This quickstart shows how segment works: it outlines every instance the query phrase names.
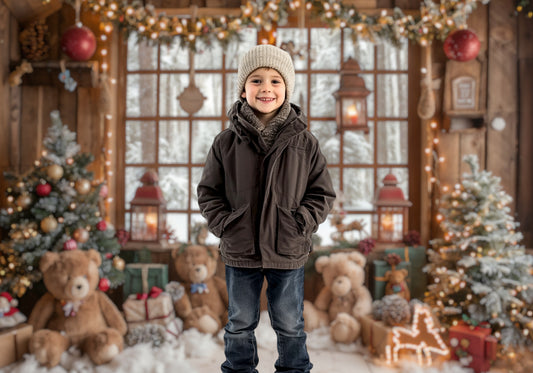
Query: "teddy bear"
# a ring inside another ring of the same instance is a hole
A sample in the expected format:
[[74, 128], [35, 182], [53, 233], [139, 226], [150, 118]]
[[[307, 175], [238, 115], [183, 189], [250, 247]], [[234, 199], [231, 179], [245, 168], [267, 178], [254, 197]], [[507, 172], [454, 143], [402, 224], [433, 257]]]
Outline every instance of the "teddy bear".
[[304, 310], [305, 330], [310, 331], [322, 326], [330, 326], [331, 339], [336, 342], [349, 344], [353, 342], [359, 337], [361, 328], [358, 318], [370, 313], [372, 309], [372, 296], [364, 284], [365, 275], [364, 268], [367, 259], [360, 253], [354, 251], [334, 253], [328, 256], [321, 256], [316, 260], [315, 265], [317, 272], [322, 274], [324, 285], [314, 302], [304, 301]]
[[385, 273], [385, 281], [387, 282], [385, 288], [385, 295], [391, 295], [395, 294], [403, 298], [408, 301], [410, 300], [410, 291], [406, 279], [409, 273], [407, 269], [397, 269], [393, 267], [393, 268]]
[[217, 265], [219, 255], [217, 247], [199, 244], [189, 244], [173, 250], [172, 255], [176, 271], [185, 289], [184, 294], [174, 301], [175, 314], [183, 320], [185, 329], [195, 328], [203, 333], [215, 334], [227, 323], [228, 294], [225, 281], [216, 275]]
[[38, 300], [31, 313], [27, 323], [33, 326], [34, 333], [29, 342], [29, 350], [39, 363], [50, 368], [59, 364], [62, 353], [72, 346], [76, 346], [89, 357], [97, 365], [108, 363], [123, 350], [124, 336], [127, 330], [127, 325], [119, 310], [106, 294], [96, 289], [99, 283], [99, 268], [102, 262], [101, 254], [94, 249], [86, 250], [71, 250], [59, 252], [47, 252], [41, 257], [39, 265], [47, 292]]

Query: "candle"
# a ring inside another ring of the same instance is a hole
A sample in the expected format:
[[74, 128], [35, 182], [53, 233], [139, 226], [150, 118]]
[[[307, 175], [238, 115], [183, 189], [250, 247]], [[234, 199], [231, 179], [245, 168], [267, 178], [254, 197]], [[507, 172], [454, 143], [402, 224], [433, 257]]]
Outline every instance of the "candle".
[[358, 118], [358, 112], [357, 108], [355, 104], [351, 105], [347, 108], [347, 115], [353, 125], [357, 124]]
[[145, 218], [145, 222], [147, 227], [147, 231], [148, 239], [155, 239], [157, 235], [157, 214], [155, 213], [148, 213]]

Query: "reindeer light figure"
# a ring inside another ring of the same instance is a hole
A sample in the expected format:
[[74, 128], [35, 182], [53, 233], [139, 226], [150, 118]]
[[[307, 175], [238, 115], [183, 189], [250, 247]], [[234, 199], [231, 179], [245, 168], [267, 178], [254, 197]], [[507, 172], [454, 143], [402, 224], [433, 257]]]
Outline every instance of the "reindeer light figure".
[[449, 349], [443, 341], [439, 333], [439, 329], [435, 327], [431, 313], [428, 307], [416, 303], [414, 311], [413, 322], [410, 329], [397, 326], [392, 328], [393, 337], [392, 338], [392, 345], [386, 345], [386, 352], [387, 364], [398, 363], [398, 354], [400, 350], [413, 350], [416, 352], [418, 364], [422, 366], [424, 356], [428, 367], [432, 364], [432, 352], [444, 356], [449, 355]]

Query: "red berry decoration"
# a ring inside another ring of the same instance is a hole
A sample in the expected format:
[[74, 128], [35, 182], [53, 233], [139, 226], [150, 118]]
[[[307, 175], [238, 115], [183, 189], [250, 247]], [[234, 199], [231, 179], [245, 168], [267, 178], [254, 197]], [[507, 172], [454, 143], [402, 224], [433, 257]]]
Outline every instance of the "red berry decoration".
[[110, 287], [110, 283], [109, 279], [105, 278], [101, 278], [99, 282], [99, 290], [106, 292]]
[[77, 249], [77, 243], [74, 239], [70, 239], [66, 241], [65, 241], [63, 245], [63, 249], [66, 251], [75, 250]]
[[443, 48], [446, 55], [449, 59], [462, 62], [468, 61], [474, 59], [479, 53], [481, 45], [477, 36], [473, 31], [465, 29], [457, 30], [449, 34], [444, 42]]
[[100, 231], [105, 231], [107, 228], [107, 224], [105, 220], [103, 220], [99, 221], [96, 225], [96, 228]]
[[63, 34], [61, 38], [61, 48], [64, 53], [74, 61], [87, 61], [93, 56], [96, 49], [96, 38], [92, 31], [87, 27], [80, 24], [69, 27]]
[[48, 196], [50, 193], [52, 188], [50, 184], [46, 183], [42, 183], [38, 185], [37, 185], [35, 189], [37, 194], [38, 195], [42, 197]]

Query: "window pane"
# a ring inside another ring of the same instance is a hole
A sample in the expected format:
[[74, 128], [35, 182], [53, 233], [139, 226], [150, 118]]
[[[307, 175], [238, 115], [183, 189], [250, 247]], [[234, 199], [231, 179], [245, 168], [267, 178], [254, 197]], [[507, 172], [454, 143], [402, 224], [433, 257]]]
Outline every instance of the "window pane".
[[337, 126], [336, 122], [330, 121], [313, 121], [310, 125], [310, 129], [313, 134], [318, 138], [321, 150], [327, 160], [328, 164], [332, 164], [339, 163], [340, 156], [339, 153], [339, 135], [335, 132], [337, 132]]
[[[198, 214], [192, 214], [191, 217], [191, 226], [193, 226], [196, 224], [207, 224], [206, 220], [204, 219], [202, 215]], [[208, 245], [213, 245], [218, 246], [219, 242], [219, 239], [210, 232], [209, 232], [204, 242]], [[191, 237], [191, 239], [196, 239], [193, 237]]]
[[177, 98], [189, 84], [189, 74], [161, 74], [160, 77], [160, 105], [159, 103], [160, 116], [188, 116], [188, 113], [181, 108], [179, 101]]
[[161, 70], [189, 70], [189, 58], [188, 49], [180, 47], [179, 42], [176, 41], [168, 46], [164, 45], [161, 46], [161, 50], [160, 65]]
[[222, 60], [223, 50], [221, 45], [217, 43], [214, 43], [207, 47], [204, 43], [199, 43], [197, 51], [194, 56], [194, 63], [195, 69], [222, 69]]
[[374, 117], [374, 96], [375, 98], [374, 89], [374, 75], [370, 74], [359, 74], [360, 78], [361, 76], [365, 82], [365, 86], [371, 93], [366, 97], [367, 105], [367, 116], [370, 117]]
[[187, 214], [183, 213], [167, 213], [166, 221], [168, 227], [170, 231], [171, 229], [176, 237], [177, 242], [188, 242], [188, 218]]
[[239, 58], [246, 52], [254, 46], [257, 45], [257, 30], [254, 28], [244, 28], [239, 31], [239, 41], [230, 43], [227, 47], [225, 54], [225, 64], [227, 69], [233, 69], [237, 70]]
[[197, 191], [197, 187], [202, 175], [203, 169], [203, 167], [193, 167], [191, 170], [191, 179], [192, 177], [191, 186], [192, 190], [191, 191], [191, 210], [199, 210], [198, 201]]
[[370, 130], [368, 134], [366, 134], [362, 131], [344, 131], [343, 135], [344, 137], [343, 155], [344, 159], [344, 164], [372, 164], [374, 160], [373, 154], [374, 146], [373, 137], [374, 139], [374, 127], [372, 122], [368, 123]]
[[408, 129], [407, 122], [403, 121], [391, 121], [387, 122], [378, 122], [378, 135], [377, 139], [378, 143], [378, 164], [407, 164], [408, 158]]
[[407, 74], [384, 74], [382, 75], [378, 75], [377, 82], [378, 112], [378, 117], [407, 117], [408, 97], [408, 87]]
[[307, 35], [307, 29], [293, 28], [278, 28], [277, 33], [277, 45], [291, 54], [296, 71], [307, 69], [307, 42], [308, 44]]
[[128, 74], [127, 77], [126, 106], [127, 104], [126, 116], [130, 117], [149, 116], [156, 116], [156, 111], [157, 75], [153, 74]]
[[159, 128], [159, 159], [160, 163], [188, 163], [189, 126], [189, 121], [161, 121]]
[[408, 53], [407, 52], [408, 45], [407, 41], [401, 43], [400, 47], [397, 47], [387, 42], [381, 43], [376, 46], [377, 52], [377, 60], [378, 64], [377, 68], [380, 70], [407, 70]]
[[204, 163], [206, 159], [209, 150], [212, 144], [214, 138], [221, 130], [221, 122], [217, 121], [194, 121], [192, 129], [192, 146], [191, 150], [192, 156], [192, 163]]
[[343, 178], [343, 188], [345, 200], [344, 203], [344, 208], [351, 210], [373, 210], [374, 186], [373, 169], [357, 168], [345, 168]]
[[339, 89], [339, 84], [340, 78], [338, 74], [314, 74], [311, 78], [311, 85], [313, 88], [311, 91], [311, 101], [310, 105], [311, 111], [311, 116], [318, 117], [335, 117], [335, 100], [333, 93]]
[[156, 153], [155, 146], [155, 121], [126, 121], [126, 155], [125, 160], [126, 164], [139, 163], [151, 163], [155, 162], [155, 157]]
[[129, 71], [142, 70], [155, 70], [157, 66], [157, 47], [150, 45], [144, 41], [140, 43], [137, 42], [137, 33], [132, 33], [128, 39], [128, 47], [127, 68]]
[[369, 70], [373, 69], [374, 65], [374, 45], [372, 42], [365, 40], [357, 40], [355, 43], [352, 39], [350, 32], [344, 32], [344, 58], [345, 62], [349, 56], [356, 60], [362, 70]]
[[146, 168], [142, 167], [125, 167], [125, 209], [129, 209], [131, 200], [133, 200], [137, 188], [143, 184], [140, 181], [141, 178], [147, 170]]
[[175, 209], [179, 209], [183, 210], [188, 208], [189, 194], [189, 176], [187, 167], [161, 167], [159, 171], [159, 184], [163, 192], [163, 194], [167, 202], [167, 209], [171, 210]]
[[239, 97], [238, 96], [236, 91], [237, 89], [237, 75], [236, 73], [234, 74], [227, 74], [226, 77], [226, 106], [225, 111], [227, 112]]
[[201, 108], [195, 115], [198, 116], [218, 116], [222, 115], [222, 76], [219, 74], [208, 73], [210, 74], [195, 74], [195, 81], [196, 85], [200, 90], [205, 99]]
[[305, 114], [307, 111], [308, 93], [307, 87], [308, 79], [306, 74], [296, 74], [295, 79], [295, 88], [293, 94], [290, 101], [296, 104], [303, 110]]
[[408, 187], [409, 181], [408, 172], [408, 168], [405, 167], [401, 168], [379, 168], [377, 172], [378, 184], [377, 182], [378, 188], [383, 187], [383, 180], [386, 175], [392, 172], [393, 175], [397, 178], [398, 182], [398, 187], [400, 187], [404, 193], [405, 198], [408, 199], [409, 194], [408, 193]]
[[339, 29], [319, 28], [313, 28], [311, 31], [311, 70], [340, 70], [340, 37], [341, 33]]
[[328, 165], [328, 168], [334, 189], [336, 190], [334, 191], [339, 191], [340, 189], [340, 171], [338, 167], [329, 167]]

